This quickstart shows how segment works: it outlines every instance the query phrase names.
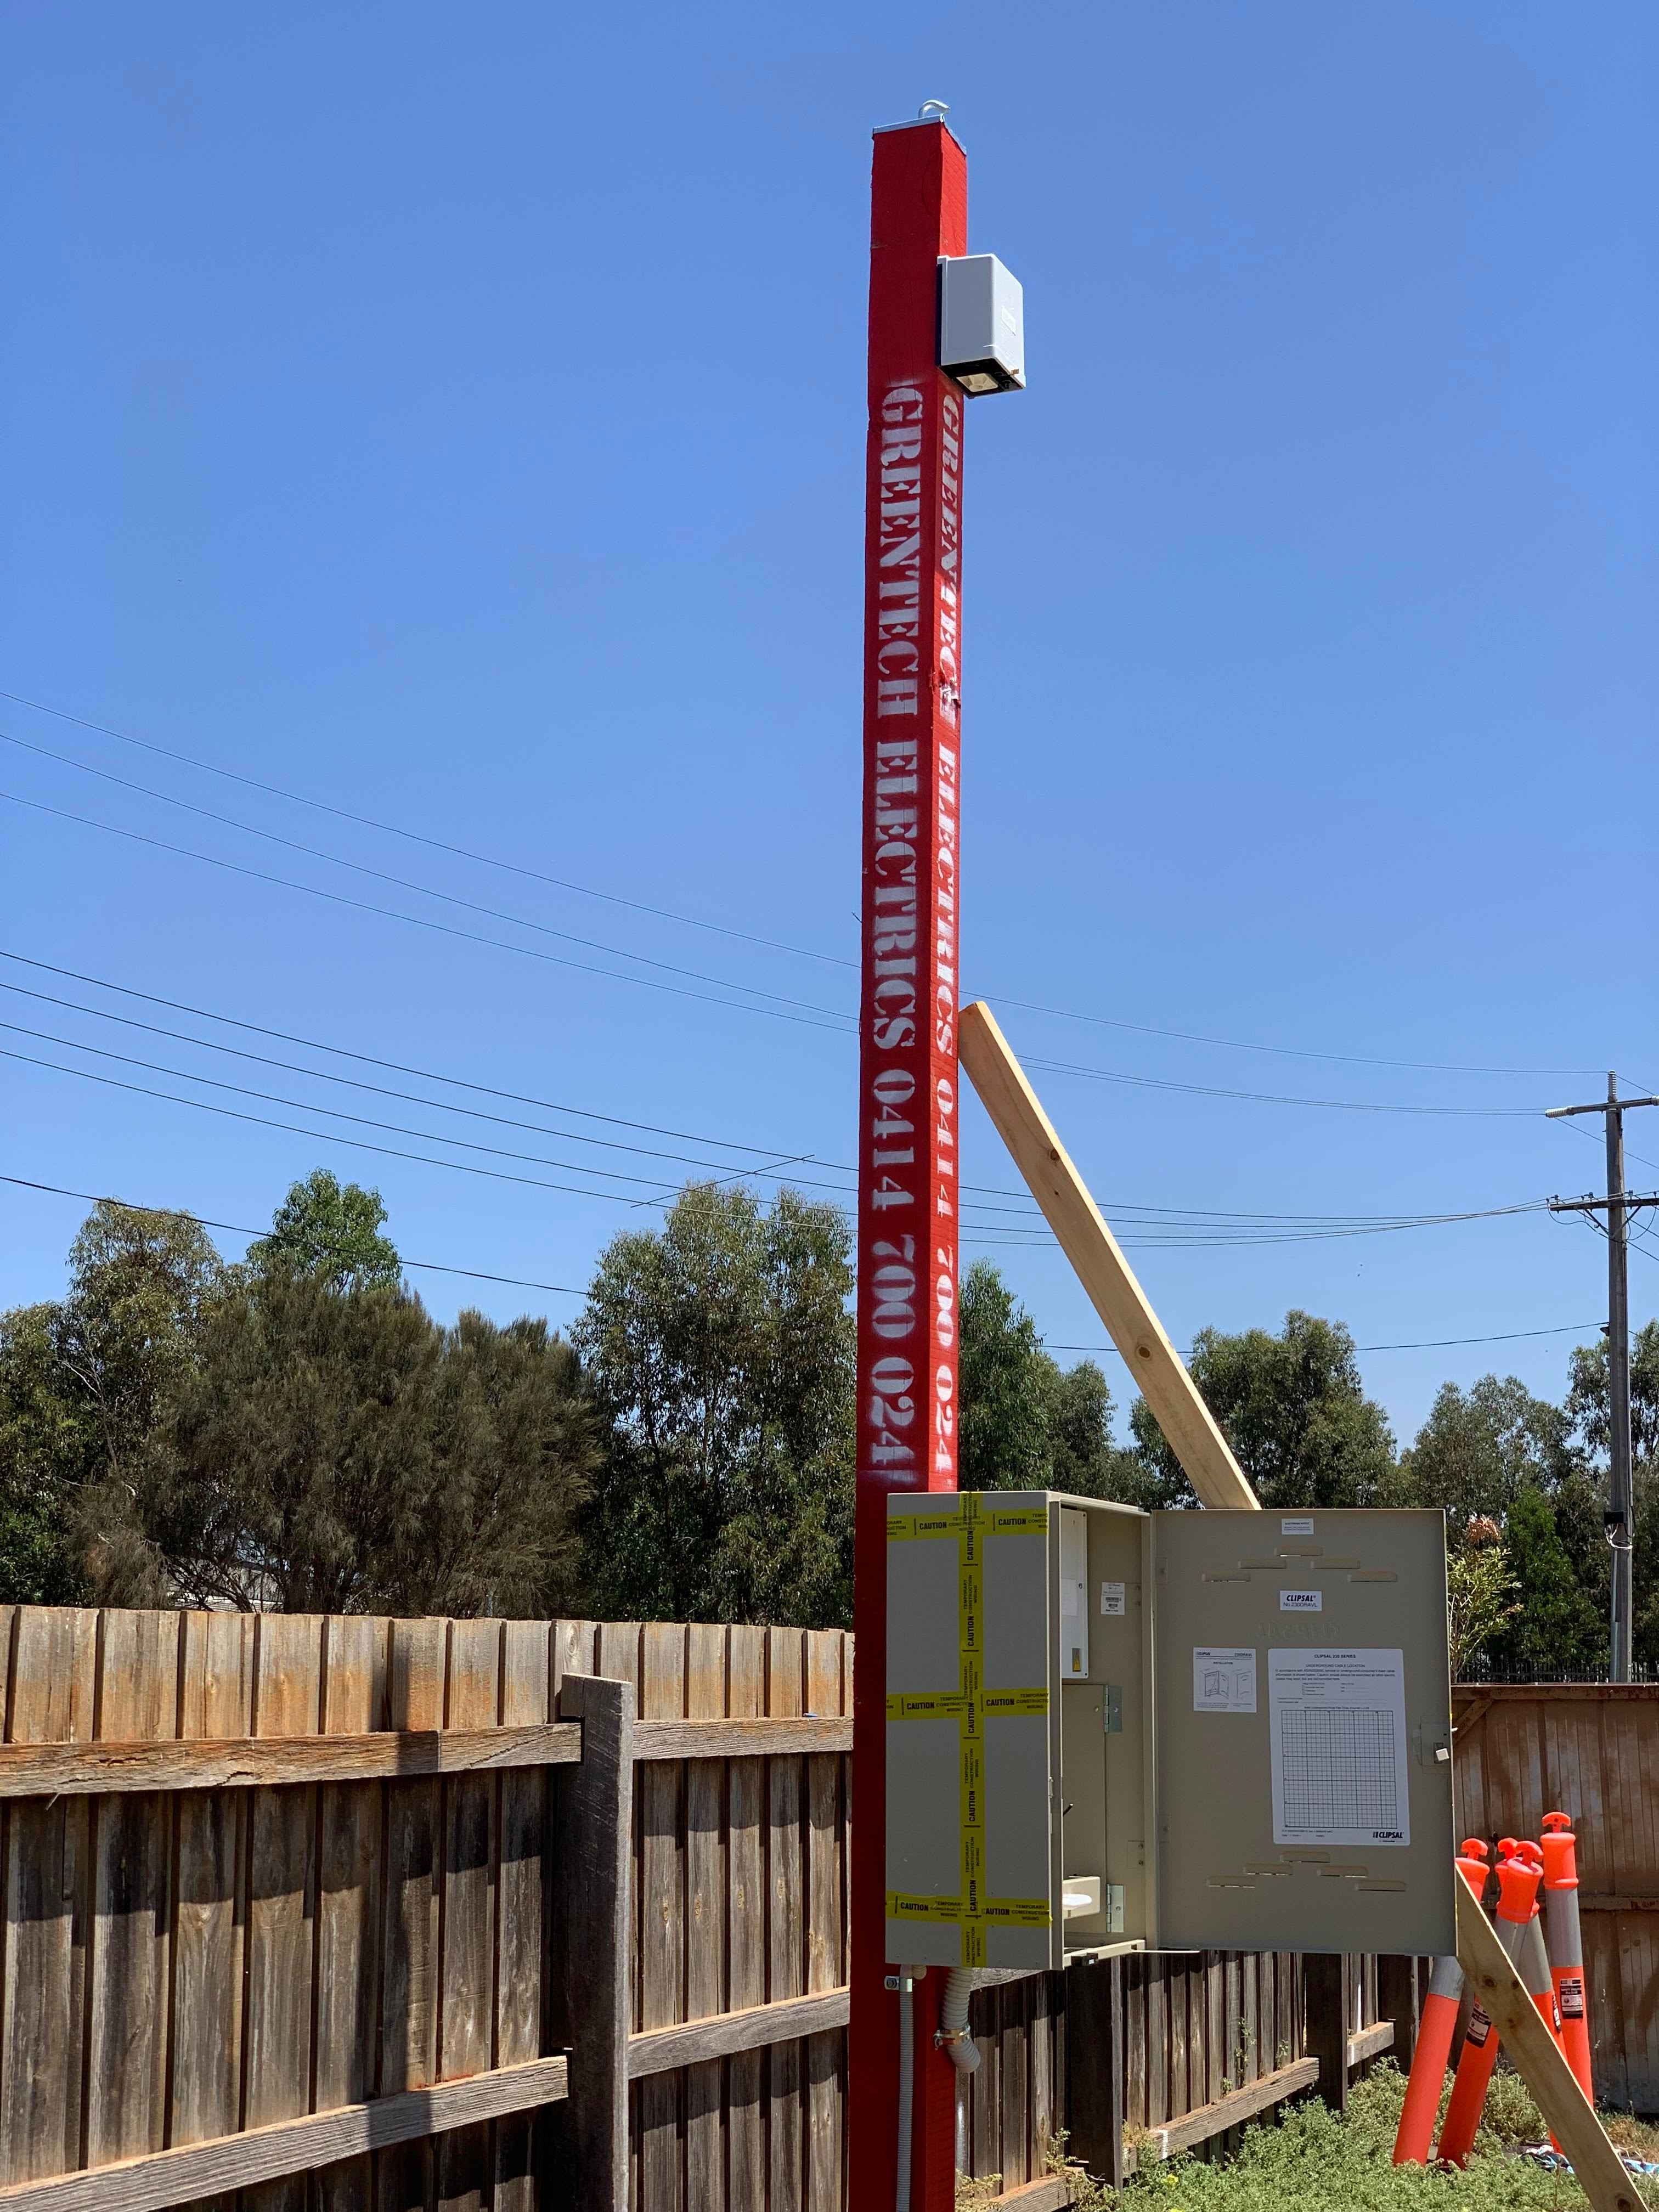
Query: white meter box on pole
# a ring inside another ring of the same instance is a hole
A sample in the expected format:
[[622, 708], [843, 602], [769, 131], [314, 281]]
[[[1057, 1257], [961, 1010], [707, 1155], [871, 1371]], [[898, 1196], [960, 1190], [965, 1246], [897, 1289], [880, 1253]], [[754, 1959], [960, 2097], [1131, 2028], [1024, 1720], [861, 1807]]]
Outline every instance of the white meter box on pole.
[[1038, 1492], [895, 1496], [889, 1499], [886, 1880], [888, 1956], [908, 1963], [1035, 1969], [1115, 1949], [1147, 1948], [1441, 1954], [1455, 1948], [1452, 1793], [1443, 1522], [1437, 1511], [1336, 1510], [1292, 1516], [1221, 1511], [1155, 1513]]

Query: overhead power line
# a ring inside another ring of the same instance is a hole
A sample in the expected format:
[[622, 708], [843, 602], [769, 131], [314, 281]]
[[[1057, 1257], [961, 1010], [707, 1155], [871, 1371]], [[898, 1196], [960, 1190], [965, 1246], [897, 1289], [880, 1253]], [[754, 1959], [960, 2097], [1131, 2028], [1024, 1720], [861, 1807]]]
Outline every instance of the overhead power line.
[[[0, 960], [191, 1018], [362, 1066], [574, 1119], [752, 1155], [775, 1153], [779, 1148], [601, 1113], [321, 1041], [2, 948]], [[1213, 1224], [1259, 1224], [1316, 1226], [1389, 1225], [1464, 1218], [1409, 1214], [1311, 1213], [1255, 1212], [1103, 1199], [1099, 1202], [1115, 1217], [1134, 1216], [1138, 1225], [1194, 1221]], [[3, 988], [126, 1026], [135, 1027], [230, 1055], [288, 1067], [292, 1066], [183, 1032], [10, 985]], [[978, 1199], [1018, 1200], [1020, 1213], [1035, 1219], [1037, 1211], [1026, 1194], [1012, 1188], [963, 1183], [962, 1189]], [[609, 1140], [583, 1138], [577, 1131], [548, 1130], [549, 1136], [609, 1147]], [[846, 1164], [818, 1158], [814, 1164], [827, 1172], [852, 1177], [856, 1170]], [[668, 1157], [645, 1146], [618, 1146], [646, 1157]], [[309, 1070], [315, 1080], [335, 1080], [325, 1070]], [[436, 1110], [447, 1110], [440, 1101], [424, 1101]], [[988, 1204], [980, 1211], [1004, 1211]]]
[[[627, 974], [390, 908], [249, 866], [2, 790], [1, 800], [254, 880], [442, 935], [576, 971], [708, 1004], [845, 1035], [856, 1033], [854, 1018], [794, 1000], [761, 1006], [734, 998], [721, 998], [651, 977]], [[1312, 1109], [1463, 1117], [1512, 1117], [1538, 1111], [1533, 1107], [1491, 1108], [1328, 1099], [1293, 1095], [1264, 1094], [1033, 1059], [1026, 1064], [1036, 1069], [1125, 1085], [1240, 1102]], [[712, 977], [704, 979], [726, 990], [748, 990], [751, 988]], [[787, 1006], [800, 1006], [805, 1011], [788, 1012]]]
[[[254, 1238], [268, 1236], [269, 1231], [216, 1220], [172, 1206], [159, 1207], [103, 1194], [88, 1193], [16, 1176], [0, 1174], [0, 1183], [94, 1204], [112, 1203], [129, 1207], [131, 1211], [155, 1214], [192, 1222], [198, 1226]], [[546, 1291], [578, 1298], [586, 1297], [586, 1292], [574, 1287], [443, 1263], [400, 1257], [400, 1267], [423, 1272], [436, 1272], [510, 1286]]]
[[1326, 1098], [1296, 1095], [1263, 1094], [1240, 1089], [1199, 1085], [1175, 1079], [1150, 1077], [1037, 1058], [1026, 1058], [1027, 1068], [1102, 1082], [1226, 1100], [1345, 1112], [1460, 1117], [1531, 1117], [1542, 1109], [1533, 1107], [1487, 1107]]
[[[209, 1099], [180, 1098], [177, 1091], [159, 1091], [151, 1084], [138, 1084], [87, 1068], [79, 1068], [0, 1045], [0, 1058], [118, 1091], [222, 1117], [229, 1121], [247, 1121], [257, 1128], [272, 1128], [325, 1144], [344, 1144], [362, 1152], [376, 1152], [386, 1159], [406, 1159], [425, 1168], [445, 1168], [454, 1175], [477, 1175], [496, 1183], [519, 1183], [530, 1190], [556, 1190], [578, 1199], [606, 1199], [616, 1206], [666, 1201], [675, 1192], [663, 1192], [645, 1201], [634, 1201], [618, 1190], [595, 1190], [578, 1183], [553, 1183], [534, 1175], [516, 1175], [501, 1168], [483, 1168], [463, 1159], [435, 1159], [428, 1152], [406, 1152], [400, 1145], [379, 1144], [336, 1130], [319, 1130], [226, 1106], [216, 1106]], [[1466, 1214], [1426, 1214], [1415, 1221], [1388, 1221], [1370, 1228], [1334, 1228], [1331, 1230], [1297, 1230], [1281, 1234], [1238, 1233], [1216, 1224], [1208, 1233], [1199, 1225], [1173, 1235], [1154, 1224], [1133, 1224], [1145, 1231], [1138, 1237], [1127, 1229], [1121, 1243], [1132, 1249], [1163, 1249], [1267, 1243], [1307, 1243], [1344, 1237], [1370, 1237], [1407, 1228], [1439, 1228], [1456, 1221], [1480, 1221], [1536, 1210], [1544, 1201], [1534, 1198], [1521, 1206], [1499, 1206]], [[514, 1152], [503, 1146], [470, 1143], [466, 1139], [347, 1113], [263, 1091], [172, 1068], [157, 1068], [157, 1064], [119, 1053], [106, 1053], [97, 1046], [54, 1039], [70, 1051], [80, 1051], [189, 1082], [209, 1084], [216, 1090], [289, 1109], [289, 1113], [319, 1115], [432, 1146], [459, 1146], [465, 1151], [552, 1168], [568, 1168], [567, 1162], [546, 1158], [538, 1152]], [[1047, 1234], [1036, 1239], [964, 1218], [964, 1243], [997, 1249], [1023, 1249], [1048, 1243]], [[613, 1182], [661, 1183], [661, 1176], [615, 1176]], [[727, 1180], [738, 1182], [749, 1173], [766, 1170], [739, 1170]], [[20, 1024], [6, 1021], [0, 1027], [18, 1033]], [[46, 1036], [41, 1030], [22, 1030], [25, 1036]], [[767, 1167], [784, 1166], [788, 1162], [774, 1159]]]
[[[1600, 1322], [1589, 1322], [1583, 1323], [1556, 1325], [1549, 1328], [1434, 1340], [1409, 1340], [1355, 1346], [1356, 1352], [1370, 1353], [1412, 1349], [1443, 1348], [1533, 1339], [1601, 1328]], [[1109, 1345], [1055, 1344], [1044, 1340], [1046, 1350], [1081, 1353], [1111, 1353], [1117, 1357], [1115, 1346]], [[1190, 1349], [1178, 1353], [1184, 1361], [1194, 1356]]]
[[[190, 1221], [199, 1226], [251, 1238], [263, 1237], [270, 1231], [205, 1217], [183, 1208], [163, 1206], [59, 1186], [36, 1179], [0, 1173], [0, 1183], [95, 1205], [106, 1202], [122, 1205], [133, 1210]], [[536, 1290], [574, 1298], [586, 1297], [586, 1291], [538, 1279], [519, 1278], [495, 1272], [400, 1256], [400, 1265], [406, 1269], [438, 1273], [513, 1287]], [[1600, 1323], [1588, 1322], [1494, 1334], [1355, 1346], [1361, 1352], [1426, 1348], [1442, 1348], [1575, 1333], [1600, 1327]], [[1046, 1350], [1084, 1353], [1115, 1352], [1112, 1346], [1055, 1344], [1044, 1340]]]
[[[775, 1006], [754, 1006], [736, 999], [723, 999], [647, 976], [629, 975], [386, 907], [220, 858], [9, 792], [0, 791], [1, 800], [252, 880], [293, 890], [314, 898], [440, 934], [553, 965], [720, 1006], [846, 1034], [853, 1029], [852, 1017], [817, 1019], [816, 1011], [793, 1014]], [[721, 984], [721, 988], [743, 989], [748, 987]]]
[[484, 917], [685, 979], [711, 984], [783, 1005], [851, 1021], [852, 1015], [684, 967], [582, 936], [408, 878], [276, 833], [141, 784], [88, 763], [0, 731], [0, 741], [238, 832], [337, 867], [475, 913]]
[[[1, 698], [178, 764], [366, 829], [581, 896], [767, 950], [856, 971], [857, 960], [765, 936], [559, 877], [290, 789], [20, 695], [0, 690]], [[1410, 1071], [1505, 1077], [1556, 1076], [1595, 1073], [1587, 1068], [1442, 1062], [1237, 1040], [1024, 1000], [993, 991], [987, 994], [1004, 1006], [1035, 1014], [1218, 1049]], [[126, 781], [47, 748], [30, 745], [27, 749], [116, 782]], [[176, 805], [188, 805], [162, 793], [150, 793]]]
[[778, 940], [559, 878], [493, 854], [483, 853], [254, 778], [245, 774], [9, 692], [0, 691], [2, 698], [185, 766], [362, 827], [480, 865], [494, 867], [556, 889], [763, 948], [855, 970], [857, 960]]
[[[641, 1176], [475, 1142], [448, 1133], [416, 1129], [305, 1100], [299, 1100], [161, 1063], [155, 1063], [21, 1024], [0, 1020], [0, 1032], [21, 1035], [146, 1072], [188, 1081], [228, 1093], [433, 1144], [442, 1144], [494, 1157], [553, 1167], [568, 1172], [593, 1172], [610, 1181], [659, 1188], [662, 1175]], [[740, 1176], [810, 1160], [811, 1155], [799, 1154], [775, 1158], [762, 1169], [738, 1170]], [[730, 1176], [727, 1164], [706, 1162], [698, 1164]], [[621, 1198], [624, 1193], [586, 1193]], [[72, 1069], [62, 1072], [82, 1074], [89, 1072]], [[437, 1111], [456, 1111], [452, 1108], [438, 1107]]]

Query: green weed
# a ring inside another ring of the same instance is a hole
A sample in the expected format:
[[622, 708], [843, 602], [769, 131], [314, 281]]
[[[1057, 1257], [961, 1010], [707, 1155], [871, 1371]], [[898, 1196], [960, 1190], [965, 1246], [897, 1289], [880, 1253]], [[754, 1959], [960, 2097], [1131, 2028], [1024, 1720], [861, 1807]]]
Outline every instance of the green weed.
[[[1118, 2195], [1101, 2188], [1068, 2161], [1054, 2160], [1072, 2179], [1077, 2212], [1584, 2212], [1585, 2198], [1570, 2175], [1546, 2173], [1508, 2152], [1507, 2145], [1544, 2140], [1547, 2131], [1519, 2077], [1502, 2069], [1494, 2078], [1475, 2151], [1464, 2172], [1392, 2165], [1392, 2152], [1406, 2083], [1398, 2068], [1385, 2060], [1353, 2090], [1345, 2121], [1312, 2101], [1246, 2128], [1240, 2154], [1225, 2163], [1188, 2159], [1169, 2164], [1148, 2162]], [[961, 2193], [979, 2185], [959, 2183], [958, 2205], [985, 2204], [987, 2197]], [[1620, 2140], [1632, 2130], [1614, 2127]]]

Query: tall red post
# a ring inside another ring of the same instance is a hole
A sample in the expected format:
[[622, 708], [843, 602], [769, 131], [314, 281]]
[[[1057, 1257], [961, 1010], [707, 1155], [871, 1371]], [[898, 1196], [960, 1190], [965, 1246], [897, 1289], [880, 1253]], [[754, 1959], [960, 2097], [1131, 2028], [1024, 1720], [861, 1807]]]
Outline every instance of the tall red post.
[[[890, 1491], [957, 1488], [957, 983], [962, 392], [937, 366], [938, 259], [966, 252], [966, 155], [941, 121], [928, 120], [876, 133], [873, 155], [866, 493], [862, 947], [858, 1209], [858, 1424], [848, 2202], [861, 2210], [896, 2203], [899, 2063], [898, 1997], [888, 1990], [884, 1919], [885, 1500]], [[956, 2070], [933, 2042], [944, 1976], [934, 1972], [916, 1990], [911, 2203], [917, 2212], [945, 2212], [953, 2201]]]

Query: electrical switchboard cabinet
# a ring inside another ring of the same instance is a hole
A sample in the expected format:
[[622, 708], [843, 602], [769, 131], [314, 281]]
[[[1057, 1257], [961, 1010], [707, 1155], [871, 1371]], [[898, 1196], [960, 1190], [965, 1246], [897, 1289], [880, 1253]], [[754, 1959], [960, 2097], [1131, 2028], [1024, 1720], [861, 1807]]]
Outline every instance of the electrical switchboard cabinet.
[[893, 1963], [1040, 1969], [1123, 1948], [1444, 1954], [1455, 1950], [1451, 1741], [1443, 1516], [1435, 1511], [1158, 1512], [1044, 1492], [896, 1493], [888, 1499], [886, 1948]]

